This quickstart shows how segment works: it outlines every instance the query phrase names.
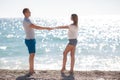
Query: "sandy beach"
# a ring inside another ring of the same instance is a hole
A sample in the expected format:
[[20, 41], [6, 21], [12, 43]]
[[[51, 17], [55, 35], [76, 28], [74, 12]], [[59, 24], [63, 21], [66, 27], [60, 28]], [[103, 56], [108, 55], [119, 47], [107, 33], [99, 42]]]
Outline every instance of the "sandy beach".
[[36, 73], [30, 77], [26, 77], [25, 75], [29, 72], [26, 70], [2, 70], [1, 68], [0, 73], [0, 80], [120, 80], [120, 71], [96, 71], [98, 70], [94, 71], [75, 71], [74, 74], [71, 74], [67, 71], [64, 72], [66, 73], [61, 73], [60, 71], [56, 70], [37, 70], [35, 71]]

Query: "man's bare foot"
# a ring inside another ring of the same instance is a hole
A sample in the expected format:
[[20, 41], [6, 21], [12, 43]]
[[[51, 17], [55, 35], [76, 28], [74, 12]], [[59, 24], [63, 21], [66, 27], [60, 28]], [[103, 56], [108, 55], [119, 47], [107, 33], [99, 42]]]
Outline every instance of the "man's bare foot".
[[28, 77], [32, 76], [35, 72], [30, 72], [25, 75], [27, 77]]
[[36, 72], [33, 70], [29, 70], [29, 73], [34, 74]]

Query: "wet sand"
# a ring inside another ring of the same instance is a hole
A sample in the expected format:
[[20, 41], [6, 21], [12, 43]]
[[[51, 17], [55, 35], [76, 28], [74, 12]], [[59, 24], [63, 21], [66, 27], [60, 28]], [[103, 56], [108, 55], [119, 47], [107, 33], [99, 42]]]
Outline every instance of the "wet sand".
[[37, 70], [35, 71], [36, 73], [30, 77], [26, 77], [25, 75], [29, 72], [26, 70], [6, 70], [0, 69], [0, 80], [120, 80], [120, 71], [96, 71], [98, 70], [94, 71], [75, 71], [74, 74], [71, 74], [67, 71], [64, 72], [66, 73], [61, 73], [60, 71], [56, 70]]

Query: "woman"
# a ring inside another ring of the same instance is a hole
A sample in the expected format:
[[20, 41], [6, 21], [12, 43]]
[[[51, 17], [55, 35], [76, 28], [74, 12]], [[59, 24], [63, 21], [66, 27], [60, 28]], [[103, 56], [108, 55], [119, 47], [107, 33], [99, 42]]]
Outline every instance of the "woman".
[[77, 43], [78, 31], [78, 18], [77, 14], [72, 14], [71, 17], [71, 21], [72, 19], [73, 23], [67, 26], [59, 26], [54, 28], [57, 29], [68, 29], [68, 36], [69, 42], [65, 49], [63, 53], [63, 63], [61, 71], [63, 73], [66, 69], [66, 67], [67, 55], [70, 51], [71, 59], [71, 67], [69, 72], [72, 73], [73, 73], [74, 69], [75, 57], [75, 51]]

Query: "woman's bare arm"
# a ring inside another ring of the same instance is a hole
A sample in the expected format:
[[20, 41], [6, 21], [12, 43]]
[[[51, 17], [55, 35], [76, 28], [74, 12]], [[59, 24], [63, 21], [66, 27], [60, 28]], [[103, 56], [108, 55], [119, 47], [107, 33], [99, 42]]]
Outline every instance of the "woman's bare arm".
[[68, 26], [57, 26], [59, 27], [55, 27], [54, 29], [68, 29]]

